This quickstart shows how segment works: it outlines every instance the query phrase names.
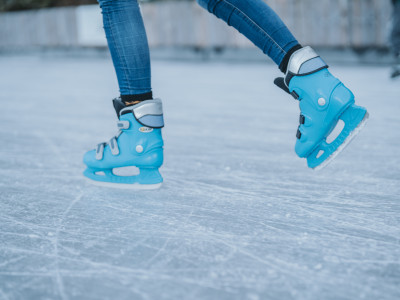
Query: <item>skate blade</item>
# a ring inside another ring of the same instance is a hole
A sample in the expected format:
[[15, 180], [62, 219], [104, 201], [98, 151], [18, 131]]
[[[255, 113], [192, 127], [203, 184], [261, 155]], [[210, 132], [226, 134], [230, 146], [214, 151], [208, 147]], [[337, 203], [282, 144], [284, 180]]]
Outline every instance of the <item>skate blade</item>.
[[392, 73], [390, 77], [392, 78], [390, 79], [398, 79], [400, 76], [400, 72], [394, 72], [396, 73]]
[[92, 179], [85, 177], [86, 181], [87, 182], [93, 185], [101, 187], [111, 188], [115, 189], [132, 190], [156, 190], [161, 188], [162, 184], [162, 183], [153, 184], [149, 184], [129, 183], [117, 183], [101, 181], [92, 180]]
[[337, 148], [335, 152], [334, 152], [323, 162], [319, 165], [313, 168], [312, 169], [316, 171], [320, 171], [321, 170], [331, 163], [353, 140], [361, 131], [365, 126], [369, 118], [369, 114], [370, 113], [366, 112], [364, 117], [360, 123], [358, 125], [349, 135], [341, 145]]
[[[112, 169], [97, 169], [87, 168], [83, 173], [86, 179], [88, 179], [91, 184], [103, 187], [107, 187], [120, 189], [143, 190], [152, 190], [160, 188], [163, 181], [162, 177], [158, 170], [159, 169], [146, 169], [144, 168], [140, 169], [140, 173], [136, 175], [127, 176], [123, 176], [115, 175]], [[97, 174], [102, 173], [103, 175]]]

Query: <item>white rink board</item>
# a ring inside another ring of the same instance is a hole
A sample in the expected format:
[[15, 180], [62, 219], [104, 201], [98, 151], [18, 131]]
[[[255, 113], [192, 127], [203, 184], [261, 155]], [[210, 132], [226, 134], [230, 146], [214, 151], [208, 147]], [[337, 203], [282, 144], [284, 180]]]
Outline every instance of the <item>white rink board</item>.
[[85, 5], [76, 7], [77, 37], [77, 41], [78, 45], [87, 47], [92, 46], [96, 47], [107, 46], [107, 41], [104, 33], [102, 16], [100, 7], [97, 5]]

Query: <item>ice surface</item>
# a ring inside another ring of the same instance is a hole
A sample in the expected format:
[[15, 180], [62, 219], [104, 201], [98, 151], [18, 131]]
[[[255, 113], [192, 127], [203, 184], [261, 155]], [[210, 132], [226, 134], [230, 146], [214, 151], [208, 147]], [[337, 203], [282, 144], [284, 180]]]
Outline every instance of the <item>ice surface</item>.
[[400, 81], [390, 81], [387, 67], [337, 66], [330, 69], [355, 91], [359, 104], [368, 107], [371, 118], [366, 127], [345, 151], [324, 170], [317, 172], [307, 169], [305, 160], [298, 159], [293, 151], [298, 123], [298, 103], [271, 84], [278, 73], [276, 66], [265, 64], [231, 64], [153, 61], [154, 94], [164, 99], [166, 126], [165, 131], [165, 164], [161, 170], [166, 184], [158, 191], [127, 191], [96, 187], [87, 183], [82, 176], [82, 154], [98, 143], [109, 139], [116, 131], [115, 114], [110, 100], [118, 93], [111, 60], [81, 58], [3, 57], [0, 63], [0, 299], [317, 299], [400, 299]]

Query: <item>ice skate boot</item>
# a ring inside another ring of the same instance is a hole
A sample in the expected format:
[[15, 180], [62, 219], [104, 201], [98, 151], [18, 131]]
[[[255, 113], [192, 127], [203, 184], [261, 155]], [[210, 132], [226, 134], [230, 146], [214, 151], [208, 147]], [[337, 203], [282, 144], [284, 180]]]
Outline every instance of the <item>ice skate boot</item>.
[[354, 96], [350, 90], [344, 86], [340, 80], [331, 75], [325, 62], [308, 46], [293, 53], [290, 58], [285, 78], [277, 78], [274, 83], [298, 100], [301, 112], [300, 117], [300, 124], [296, 134], [297, 138], [295, 150], [299, 157], [306, 158], [309, 168], [319, 169], [325, 166], [341, 152], [344, 148], [356, 135], [364, 125], [368, 117], [367, 109], [355, 105]]
[[[161, 99], [148, 100], [132, 106], [127, 106], [119, 99], [114, 99], [113, 103], [119, 119], [118, 123], [119, 133], [108, 142], [98, 144], [95, 150], [90, 151], [85, 154], [83, 160], [87, 167], [83, 174], [90, 179], [92, 183], [119, 188], [146, 189], [155, 189], [160, 187], [163, 180], [158, 170], [161, 166], [163, 162], [163, 141], [160, 129], [164, 126], [162, 104]], [[132, 166], [137, 167], [141, 173], [134, 175], [122, 176], [117, 174], [118, 168], [129, 167]]]

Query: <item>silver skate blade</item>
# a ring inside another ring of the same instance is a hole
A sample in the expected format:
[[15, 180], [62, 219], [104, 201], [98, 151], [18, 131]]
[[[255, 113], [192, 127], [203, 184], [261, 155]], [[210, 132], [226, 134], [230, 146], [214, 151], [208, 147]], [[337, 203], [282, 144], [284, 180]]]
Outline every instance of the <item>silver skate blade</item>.
[[336, 150], [336, 151], [331, 154], [324, 162], [317, 166], [312, 169], [316, 171], [317, 171], [321, 170], [331, 163], [350, 143], [355, 137], [359, 134], [366, 124], [369, 118], [369, 114], [367, 111], [363, 119], [358, 125], [349, 135], [346, 139]]
[[135, 183], [131, 184], [121, 183], [117, 183], [98, 181], [92, 180], [88, 178], [85, 178], [86, 182], [96, 186], [110, 188], [128, 190], [155, 190], [161, 188], [162, 184], [163, 183], [151, 184], [143, 184]]

